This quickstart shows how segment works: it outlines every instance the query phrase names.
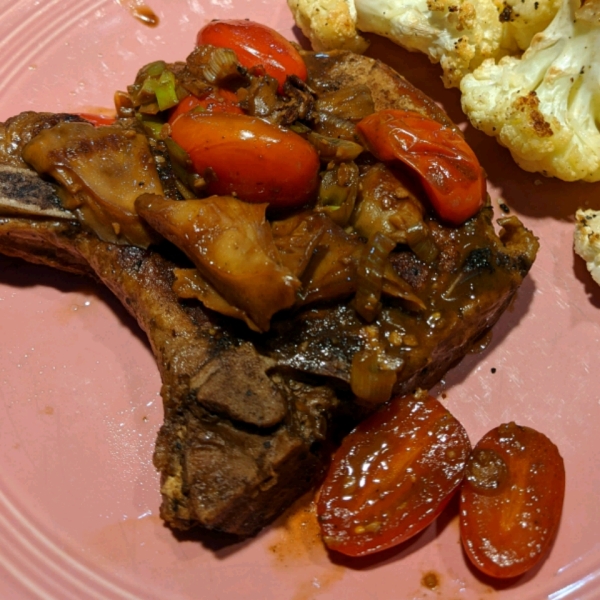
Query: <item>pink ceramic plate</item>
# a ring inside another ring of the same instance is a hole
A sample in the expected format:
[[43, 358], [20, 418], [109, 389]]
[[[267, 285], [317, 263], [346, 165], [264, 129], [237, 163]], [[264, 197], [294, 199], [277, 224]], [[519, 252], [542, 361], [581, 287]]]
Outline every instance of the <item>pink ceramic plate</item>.
[[[556, 542], [547, 560], [532, 573], [500, 586], [470, 570], [459, 546], [456, 506], [409, 544], [363, 562], [335, 563], [321, 547], [309, 506], [301, 504], [255, 539], [227, 547], [201, 535], [176, 538], [159, 520], [158, 478], [151, 462], [154, 439], [162, 417], [158, 375], [149, 348], [136, 325], [108, 292], [84, 280], [0, 256], [0, 597], [9, 599], [166, 598], [346, 599], [427, 598], [597, 598], [600, 594], [600, 469], [598, 465], [600, 409], [599, 378], [595, 368], [600, 328], [600, 292], [572, 251], [573, 212], [580, 205], [600, 207], [600, 185], [563, 184], [521, 172], [495, 142], [472, 130], [466, 132], [489, 174], [494, 198], [500, 196], [542, 239], [539, 258], [509, 311], [503, 316], [486, 348], [467, 357], [435, 390], [466, 427], [474, 442], [495, 425], [512, 419], [547, 433], [560, 448], [567, 467], [567, 489], [564, 515]], [[78, 111], [111, 106], [113, 91], [131, 83], [139, 66], [156, 59], [181, 60], [191, 51], [197, 29], [211, 18], [253, 18], [295, 36], [285, 0], [151, 0], [160, 24], [153, 29], [132, 17], [132, 7], [107, 0], [0, 0], [0, 121], [22, 110]], [[436, 66], [375, 39], [371, 52], [385, 58], [444, 106], [457, 122], [464, 121], [456, 91], [444, 91]]]

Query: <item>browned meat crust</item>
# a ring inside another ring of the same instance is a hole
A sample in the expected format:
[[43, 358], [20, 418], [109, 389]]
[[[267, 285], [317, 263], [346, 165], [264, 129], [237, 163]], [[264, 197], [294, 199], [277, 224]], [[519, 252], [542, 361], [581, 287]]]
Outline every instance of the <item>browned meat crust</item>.
[[[205, 310], [196, 302], [180, 302], [172, 291], [174, 259], [169, 248], [144, 249], [108, 244], [83, 231], [69, 216], [40, 212], [22, 217], [0, 211], [0, 252], [98, 278], [115, 293], [147, 333], [161, 373], [165, 420], [158, 437], [154, 461], [161, 474], [162, 517], [171, 527], [184, 529], [197, 525], [245, 536], [255, 533], [313, 485], [327, 456], [327, 445], [341, 416], [355, 419], [370, 409], [357, 405], [348, 388], [353, 356], [365, 346], [365, 325], [346, 301], [332, 306], [317, 306], [276, 317], [268, 334], [254, 334], [238, 323]], [[373, 325], [385, 331], [398, 366], [397, 393], [433, 385], [453, 363], [462, 358], [474, 340], [495, 323], [512, 298], [535, 258], [537, 240], [514, 219], [505, 219], [502, 240], [494, 232], [490, 207], [461, 227], [452, 229], [430, 221], [440, 255], [434, 264], [424, 264], [410, 253], [394, 255], [394, 267], [428, 303], [426, 312], [418, 316], [390, 302]], [[308, 56], [315, 83], [343, 85], [366, 83], [373, 91], [377, 108], [419, 104], [435, 118], [448, 119], [438, 108], [387, 67], [366, 58], [343, 53], [332, 58]], [[39, 180], [39, 194], [53, 205], [48, 185]], [[15, 160], [0, 151], [0, 162], [15, 165]]]

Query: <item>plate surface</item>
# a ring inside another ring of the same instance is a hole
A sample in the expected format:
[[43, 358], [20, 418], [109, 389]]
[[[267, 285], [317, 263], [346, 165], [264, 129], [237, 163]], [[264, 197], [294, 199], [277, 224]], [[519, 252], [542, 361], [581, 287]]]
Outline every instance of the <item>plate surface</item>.
[[[600, 185], [565, 184], [522, 172], [494, 141], [469, 128], [466, 133], [489, 175], [491, 196], [502, 199], [541, 239], [541, 251], [531, 273], [484, 348], [468, 357], [433, 390], [463, 423], [474, 443], [492, 427], [511, 420], [543, 430], [558, 446], [567, 464], [567, 488], [563, 518], [555, 545], [546, 561], [531, 573], [500, 586], [470, 570], [459, 544], [456, 505], [415, 539], [395, 550], [362, 562], [334, 562], [322, 548], [307, 499], [255, 539], [227, 547], [203, 535], [176, 538], [159, 520], [159, 481], [150, 459], [162, 417], [159, 376], [142, 332], [109, 293], [87, 281], [0, 256], [0, 597], [13, 599], [158, 598], [348, 599], [427, 598], [597, 598], [600, 593], [600, 479], [599, 452], [600, 394], [595, 368], [600, 328], [600, 292], [572, 250], [573, 214], [578, 206], [600, 208]], [[193, 46], [196, 31], [210, 18], [253, 18], [302, 41], [283, 0], [152, 0], [150, 7], [161, 21], [149, 28], [131, 14], [137, 5], [100, 0], [0, 0], [0, 121], [23, 110], [80, 111], [112, 106], [112, 93], [132, 82], [139, 67], [155, 59], [183, 60]], [[442, 104], [456, 122], [464, 122], [457, 90], [444, 90], [436, 65], [375, 38], [369, 52], [384, 59]]]

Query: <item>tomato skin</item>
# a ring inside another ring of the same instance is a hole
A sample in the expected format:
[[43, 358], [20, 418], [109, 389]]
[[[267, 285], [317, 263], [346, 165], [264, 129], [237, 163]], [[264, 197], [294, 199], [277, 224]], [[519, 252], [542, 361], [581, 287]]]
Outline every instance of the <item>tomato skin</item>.
[[461, 489], [460, 506], [460, 528], [462, 544], [469, 559], [482, 572], [495, 578], [510, 578], [523, 574], [541, 560], [553, 541], [560, 521], [565, 489], [565, 473], [563, 460], [556, 446], [544, 435], [530, 428], [509, 423], [500, 426], [487, 433], [475, 447], [467, 465], [466, 477]]
[[277, 208], [290, 208], [302, 206], [313, 200], [317, 191], [320, 162], [317, 152], [312, 145], [294, 132], [277, 127], [258, 118], [242, 115], [221, 113], [217, 114], [187, 113], [175, 120], [171, 128], [172, 137], [189, 155], [196, 172], [203, 176], [210, 169], [207, 192], [212, 195], [235, 195], [241, 199], [253, 203], [267, 202]]
[[471, 449], [467, 433], [459, 422], [435, 399], [425, 395], [418, 397], [411, 395], [393, 399], [380, 410], [359, 425], [345, 438], [335, 455], [317, 500], [317, 514], [325, 544], [331, 549], [350, 556], [363, 556], [392, 547], [408, 539], [428, 526], [444, 508], [462, 481], [464, 468]]
[[241, 65], [249, 69], [262, 65], [267, 73], [278, 81], [280, 93], [288, 75], [295, 75], [305, 82], [307, 78], [307, 69], [301, 56], [294, 46], [278, 32], [264, 25], [255, 22], [244, 20], [216, 20], [210, 22], [197, 33], [197, 45], [212, 45], [217, 47], [228, 48], [235, 52]]
[[96, 126], [112, 125], [115, 121], [117, 117], [107, 115], [90, 113], [78, 113], [78, 117], [79, 116]]
[[401, 161], [417, 173], [436, 213], [444, 220], [458, 226], [476, 214], [483, 205], [486, 195], [486, 183], [484, 173], [474, 153], [460, 134], [452, 127], [437, 122], [414, 111], [389, 109], [377, 112], [362, 119], [357, 126], [369, 149], [381, 162]]
[[214, 113], [224, 112], [226, 113], [245, 114], [238, 103], [236, 94], [226, 89], [216, 89], [200, 98], [193, 95], [188, 95], [174, 108], [169, 117], [168, 121], [171, 125], [181, 115], [194, 110], [203, 112]]

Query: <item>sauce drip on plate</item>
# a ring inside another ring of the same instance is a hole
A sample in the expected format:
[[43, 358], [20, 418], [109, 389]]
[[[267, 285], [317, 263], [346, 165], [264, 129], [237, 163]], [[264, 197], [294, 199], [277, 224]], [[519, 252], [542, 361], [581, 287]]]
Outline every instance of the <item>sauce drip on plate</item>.
[[137, 20], [150, 27], [156, 27], [159, 23], [159, 18], [152, 9], [139, 0], [117, 0], [118, 4], [128, 10], [131, 15]]

